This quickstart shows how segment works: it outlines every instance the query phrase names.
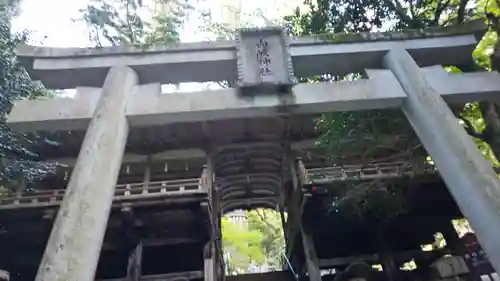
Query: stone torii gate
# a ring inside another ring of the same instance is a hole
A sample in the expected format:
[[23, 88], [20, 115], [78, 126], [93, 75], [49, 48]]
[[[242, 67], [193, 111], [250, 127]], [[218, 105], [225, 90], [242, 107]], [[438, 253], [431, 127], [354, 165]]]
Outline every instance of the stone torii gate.
[[[483, 29], [466, 26], [460, 28], [433, 30], [413, 33], [410, 39], [401, 33], [351, 37], [336, 37], [334, 41], [309, 37], [288, 39], [279, 28], [240, 30], [236, 41], [229, 41], [161, 46], [144, 51], [122, 47], [95, 49], [57, 49], [20, 46], [17, 54], [31, 63], [27, 67], [32, 76], [49, 88], [78, 88], [75, 99], [32, 100], [16, 103], [7, 121], [13, 129], [21, 131], [87, 129], [86, 135], [52, 231], [36, 280], [65, 281], [93, 281], [113, 198], [113, 194], [129, 131], [135, 128], [153, 125], [246, 118], [273, 117], [341, 111], [395, 108], [401, 108], [432, 158], [455, 200], [470, 222], [496, 270], [500, 272], [500, 185], [497, 175], [459, 123], [447, 104], [498, 98], [500, 91], [500, 75], [496, 73], [472, 73], [449, 75], [440, 65], [468, 63], [477, 40], [473, 33]], [[162, 94], [160, 83], [222, 81], [237, 81], [238, 87], [234, 88], [186, 93]], [[326, 73], [345, 74], [352, 72], [364, 72], [367, 78], [351, 82], [296, 84], [294, 75], [304, 77]], [[309, 275], [311, 280], [319, 280], [311, 268]], [[213, 171], [209, 160], [208, 171]]]

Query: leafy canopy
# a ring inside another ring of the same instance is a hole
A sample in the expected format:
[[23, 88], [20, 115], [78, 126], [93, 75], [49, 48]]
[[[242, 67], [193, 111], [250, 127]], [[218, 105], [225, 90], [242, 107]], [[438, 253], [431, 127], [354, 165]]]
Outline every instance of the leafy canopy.
[[281, 221], [279, 213], [273, 210], [263, 209], [255, 209], [257, 210], [246, 211], [246, 221], [232, 222], [226, 216], [222, 220], [222, 245], [225, 253], [227, 270], [229, 274], [248, 273], [250, 265], [259, 266], [265, 266], [272, 269], [279, 270], [282, 268], [283, 262], [281, 258], [285, 249], [285, 243]]
[[35, 180], [40, 179], [49, 174], [55, 171], [56, 164], [43, 161], [36, 152], [36, 148], [43, 143], [54, 145], [56, 144], [49, 140], [41, 137], [35, 134], [27, 134], [12, 131], [6, 123], [8, 114], [16, 101], [24, 99], [34, 99], [52, 94], [41, 85], [32, 81], [30, 77], [19, 61], [16, 56], [15, 49], [16, 45], [27, 40], [27, 33], [12, 35], [10, 28], [11, 15], [7, 6], [3, 6], [0, 10], [0, 125], [0, 183], [3, 188], [12, 189], [18, 186], [20, 182], [24, 182], [29, 186]]
[[[293, 35], [313, 35], [339, 33], [350, 33], [403, 30], [465, 23], [471, 20], [488, 18], [491, 27], [479, 44], [473, 54], [478, 66], [445, 67], [449, 72], [456, 73], [462, 70], [469, 71], [481, 67], [489, 70], [493, 68], [490, 58], [497, 40], [496, 29], [498, 25], [499, 6], [497, 0], [453, 0], [449, 1], [439, 0], [419, 0], [415, 1], [403, 0], [319, 0], [315, 1], [305, 0], [306, 10], [297, 8], [294, 13], [285, 17], [286, 21], [290, 23]], [[322, 115], [315, 120], [316, 128], [320, 135], [318, 142], [324, 153], [324, 157], [334, 164], [350, 163], [365, 164], [375, 161], [392, 161], [413, 159], [422, 162], [430, 160], [425, 150], [408, 122], [400, 110], [375, 110], [358, 112], [339, 112]], [[492, 102], [467, 103], [463, 107], [453, 108], [457, 115], [457, 119], [474, 139], [482, 153], [495, 165], [499, 164], [495, 156], [500, 154], [500, 124], [498, 106]], [[354, 197], [341, 198], [338, 202], [350, 202], [350, 209], [357, 209], [364, 202], [369, 202], [369, 208], [364, 213], [382, 209], [388, 206], [398, 206], [395, 201], [399, 201], [402, 195], [382, 182], [372, 182], [367, 188], [366, 184], [349, 186], [347, 194], [354, 194]], [[330, 72], [318, 77], [302, 77], [302, 81], [312, 81], [359, 79], [363, 76], [359, 72], [341, 78]], [[385, 214], [379, 214], [382, 218], [390, 216], [393, 210]]]

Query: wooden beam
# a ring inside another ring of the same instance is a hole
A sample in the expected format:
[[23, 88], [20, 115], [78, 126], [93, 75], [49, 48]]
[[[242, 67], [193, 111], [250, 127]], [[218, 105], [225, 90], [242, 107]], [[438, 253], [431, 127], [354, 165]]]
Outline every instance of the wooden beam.
[[291, 199], [289, 202], [290, 205], [288, 211], [289, 219], [287, 220], [288, 238], [287, 256], [291, 260], [295, 242], [297, 235], [301, 235], [302, 229], [302, 216], [304, 207], [307, 202], [308, 198], [307, 196], [302, 196], [302, 185], [309, 182], [309, 177], [301, 158], [296, 161], [292, 161], [290, 164], [290, 169], [292, 176], [293, 187]]
[[151, 170], [152, 158], [149, 154], [145, 162], [146, 162], [144, 173], [144, 178], [143, 182], [144, 184], [144, 188], [146, 189], [148, 188], [151, 181]]
[[[174, 205], [179, 205], [203, 201], [206, 201], [206, 191], [200, 190], [186, 190], [182, 191], [178, 191], [162, 192], [158, 191], [154, 193], [125, 195], [118, 195], [114, 197], [112, 208], [122, 207], [124, 203], [130, 203], [132, 207], [144, 206], [163, 205], [161, 206]], [[53, 197], [49, 196], [35, 200], [29, 200], [25, 203], [15, 204], [11, 202], [0, 205], [0, 211], [6, 210], [30, 208], [42, 208], [40, 209], [54, 208], [58, 207], [61, 203], [62, 196]], [[64, 189], [59, 191], [64, 192]]]
[[[204, 277], [203, 271], [199, 270], [195, 271], [178, 272], [163, 274], [151, 275], [141, 276], [139, 280], [142, 281], [168, 281], [182, 279], [192, 280], [195, 279], [200, 279]], [[119, 278], [115, 279], [106, 279], [96, 280], [99, 281], [130, 281], [126, 278]]]
[[384, 226], [380, 225], [379, 226], [375, 233], [378, 247], [379, 257], [380, 262], [383, 268], [383, 270], [388, 280], [388, 281], [392, 281], [399, 280], [398, 276], [400, 272], [395, 260], [393, 253], [390, 247], [386, 238]]
[[213, 246], [214, 244], [210, 241], [205, 245], [204, 250], [204, 280], [207, 281], [215, 281], [216, 279], [215, 270], [216, 268], [214, 262], [215, 255], [214, 254], [214, 250], [215, 250]]
[[[220, 278], [220, 274], [223, 274], [224, 270], [224, 263], [221, 248], [221, 241], [220, 218], [221, 214], [220, 207], [220, 196], [214, 183], [215, 178], [213, 153], [211, 150], [207, 155], [207, 164], [203, 167], [200, 179], [200, 185], [208, 194], [209, 201], [207, 206], [209, 211], [210, 227], [210, 238], [209, 249], [205, 249], [211, 256], [210, 261], [205, 260], [205, 266], [212, 266], [212, 269], [206, 269], [206, 274], [213, 274], [215, 279]], [[210, 277], [204, 276], [208, 278]]]
[[319, 261], [316, 252], [314, 243], [311, 235], [306, 226], [302, 226], [301, 230], [302, 242], [306, 259], [306, 266], [308, 275], [310, 281], [321, 281], [321, 277]]
[[[380, 254], [371, 254], [369, 255], [365, 255], [345, 257], [339, 257], [328, 259], [319, 259], [320, 268], [325, 269], [345, 266], [351, 263], [358, 261], [364, 261], [368, 263], [375, 264], [380, 263]], [[394, 257], [398, 262], [411, 260], [413, 258], [427, 257], [431, 256], [442, 255], [448, 253], [448, 249], [443, 248], [432, 251], [422, 251], [421, 249], [398, 252], [394, 253]]]
[[[197, 159], [206, 157], [206, 153], [201, 149], [194, 148], [190, 149], [168, 150], [150, 155], [148, 154], [143, 154], [125, 153], [122, 162], [123, 164], [142, 163], [147, 163], [149, 156], [149, 161], [154, 162], [165, 161], [177, 159], [179, 160], [184, 159]], [[56, 162], [69, 167], [73, 167], [76, 161], [76, 158], [52, 158], [47, 161]]]
[[130, 204], [125, 204], [121, 209], [121, 228], [120, 228], [125, 246], [130, 249], [128, 260], [127, 269], [127, 277], [129, 281], [139, 281], [141, 274], [142, 257], [142, 253], [143, 247], [142, 240], [136, 227], [137, 223], [136, 224], [137, 219]]
[[128, 280], [133, 281], [139, 281], [142, 274], [142, 260], [143, 246], [142, 241], [138, 241], [140, 242], [133, 248], [129, 254], [129, 256], [127, 268], [127, 276]]
[[[302, 219], [303, 208], [307, 199], [305, 196], [301, 203], [298, 215], [299, 216], [300, 228], [302, 238], [302, 242], [306, 259], [306, 266], [309, 278], [310, 281], [321, 281], [320, 267], [316, 251], [314, 242], [307, 223], [305, 223]], [[297, 165], [297, 171], [299, 187], [299, 193], [303, 184], [309, 183], [309, 178], [308, 173], [301, 159], [298, 159], [296, 163]]]
[[284, 237], [285, 241], [287, 241], [287, 237], [288, 233], [286, 231], [286, 223], [285, 210], [284, 206], [285, 206], [284, 202], [280, 202], [279, 207], [278, 205], [280, 216], [280, 220], [281, 220]]
[[297, 218], [298, 212], [298, 204], [299, 200], [298, 196], [299, 184], [297, 176], [297, 170], [290, 151], [288, 151], [287, 156], [287, 160], [292, 180], [292, 185], [291, 189], [286, 194], [290, 196], [285, 196], [286, 207], [288, 212], [287, 215], [288, 215], [285, 227], [285, 232], [287, 233], [286, 248], [286, 255], [290, 261], [292, 260], [293, 248], [297, 230], [299, 223]]
[[[123, 164], [142, 163], [147, 163], [149, 157], [151, 162], [155, 162], [172, 160], [191, 159], [206, 159], [207, 155], [203, 149], [195, 148], [191, 148], [189, 149], [167, 150], [153, 154], [143, 154], [125, 153], [122, 162]], [[293, 150], [305, 150], [310, 149], [315, 147], [316, 139], [307, 139], [292, 143], [291, 146]], [[70, 168], [73, 167], [76, 161], [76, 158], [52, 158], [47, 160], [51, 162], [56, 162], [62, 165], [64, 165]]]
[[[143, 247], [161, 246], [168, 245], [172, 245], [190, 243], [196, 243], [201, 242], [201, 239], [194, 237], [146, 237], [141, 239], [141, 244], [142, 242]], [[113, 250], [118, 249], [122, 246], [116, 244], [111, 241], [106, 241], [103, 245], [103, 250]]]

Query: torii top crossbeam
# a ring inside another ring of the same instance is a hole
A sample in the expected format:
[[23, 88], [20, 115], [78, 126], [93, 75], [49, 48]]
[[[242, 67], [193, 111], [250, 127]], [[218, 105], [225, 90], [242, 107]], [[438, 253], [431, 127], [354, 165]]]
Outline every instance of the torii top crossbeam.
[[[127, 117], [131, 127], [142, 127], [166, 124], [260, 117], [274, 117], [284, 114], [280, 109], [286, 102], [289, 106], [285, 114], [316, 114], [325, 112], [392, 108], [400, 106], [406, 95], [394, 76], [387, 70], [369, 71], [369, 78], [349, 83], [333, 83], [302, 84], [293, 88], [293, 99], [284, 101], [274, 94], [249, 100], [238, 97], [237, 89], [212, 90], [189, 93], [162, 95], [160, 84], [165, 83], [237, 80], [243, 69], [249, 72], [240, 54], [239, 41], [221, 41], [155, 47], [145, 50], [128, 47], [109, 47], [97, 49], [64, 49], [24, 46], [19, 46], [18, 53], [21, 59], [31, 62], [27, 66], [33, 78], [40, 81], [49, 88], [71, 88], [78, 87], [75, 99], [62, 99], [19, 102], [8, 117], [13, 128], [24, 131], [43, 130], [85, 130], [93, 114], [107, 71], [114, 65], [127, 65], [133, 68], [138, 75], [140, 86], [136, 86], [127, 106]], [[477, 43], [476, 35], [485, 30], [482, 24], [475, 23], [459, 27], [430, 29], [400, 33], [382, 33], [334, 36], [330, 38], [302, 37], [289, 39], [290, 65], [291, 73], [301, 77], [328, 73], [341, 74], [356, 71], [365, 73], [367, 69], [382, 68], [382, 59], [389, 49], [402, 48], [408, 51], [419, 66], [440, 65], [458, 65], [471, 63], [471, 53]], [[458, 76], [448, 74], [439, 67], [424, 70], [426, 76], [432, 84], [450, 102], [461, 102], [494, 98], [500, 88], [500, 83], [496, 73], [465, 74]], [[97, 88], [82, 88], [82, 86], [91, 86]]]
[[[47, 88], [66, 89], [86, 86], [91, 87], [102, 87], [107, 72], [111, 66], [122, 64], [132, 67], [138, 74], [140, 84], [221, 81], [237, 81], [237, 41], [218, 41], [213, 42], [186, 43], [154, 46], [147, 48], [120, 46], [99, 48], [58, 48], [36, 47], [24, 45], [17, 49], [18, 56], [26, 62], [26, 66], [34, 80], [41, 80]], [[342, 34], [333, 36], [303, 37], [289, 38], [290, 52], [295, 73], [299, 78], [328, 73], [339, 75], [363, 71], [368, 68], [380, 68], [383, 55], [390, 49], [399, 47], [407, 50], [420, 66], [460, 64], [471, 62], [471, 53], [477, 43], [476, 35], [484, 33], [485, 28], [483, 24], [476, 22], [459, 27], [441, 28], [388, 33]]]

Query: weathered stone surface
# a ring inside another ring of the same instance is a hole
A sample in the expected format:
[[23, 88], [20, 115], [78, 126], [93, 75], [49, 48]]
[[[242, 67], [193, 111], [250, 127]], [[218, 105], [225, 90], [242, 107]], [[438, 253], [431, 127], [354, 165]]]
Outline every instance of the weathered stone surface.
[[[371, 79], [351, 82], [306, 84], [296, 85], [293, 89], [295, 100], [289, 104], [288, 112], [283, 112], [277, 109], [282, 105], [282, 100], [275, 96], [262, 96], [241, 100], [236, 89], [227, 89], [163, 95], [158, 84], [136, 86], [127, 108], [127, 117], [132, 127], [138, 127], [164, 124], [252, 117], [271, 117], [286, 113], [295, 114], [319, 113], [337, 111], [391, 108], [400, 106], [406, 96], [391, 72], [386, 70], [368, 70]], [[75, 99], [19, 101], [14, 107], [8, 119], [11, 128], [20, 131], [86, 129], [91, 119], [95, 106], [91, 99]], [[500, 98], [500, 74], [492, 72], [460, 74], [449, 74], [438, 66], [421, 69], [429, 82], [443, 97], [449, 104], [488, 99], [493, 100]], [[90, 95], [100, 90], [93, 88], [82, 88], [81, 96]]]
[[90, 124], [83, 142], [81, 150], [69, 181], [65, 195], [56, 219], [41, 263], [36, 277], [36, 281], [93, 281], [105, 232], [124, 151], [129, 129], [125, 114], [127, 100], [137, 82], [137, 75], [129, 67], [112, 67], [107, 77]]
[[0, 281], [9, 281], [10, 279], [10, 273], [8, 271], [0, 269]]
[[242, 95], [269, 94], [285, 94], [291, 92], [291, 88], [296, 82], [293, 72], [291, 57], [289, 51], [288, 41], [282, 28], [278, 27], [274, 28], [241, 29], [236, 32], [237, 50], [238, 84]]
[[[18, 47], [18, 54], [33, 78], [42, 81], [44, 85], [50, 88], [73, 88], [78, 86], [101, 87], [109, 67], [118, 64], [127, 64], [138, 73], [142, 83], [172, 83], [217, 81], [226, 80], [231, 82], [237, 80], [236, 41], [219, 41], [158, 46], [148, 48], [120, 47], [109, 47], [96, 49], [82, 48], [70, 48], [66, 49], [23, 46]], [[407, 49], [421, 66], [436, 64], [449, 65], [471, 61], [471, 54], [477, 43], [475, 33], [484, 31], [484, 26], [465, 26], [419, 31], [407, 31], [403, 34], [395, 33], [377, 33], [369, 35], [340, 34], [316, 37], [289, 38], [291, 56], [295, 74], [298, 78], [327, 73], [339, 75], [354, 72], [359, 72], [366, 68], [379, 68], [381, 60], [387, 50], [397, 47]]]
[[485, 251], [488, 255], [495, 270], [500, 271], [500, 245], [497, 233], [500, 233], [500, 182], [492, 166], [479, 151], [471, 138], [457, 121], [456, 117], [442, 98], [435, 87], [431, 84], [408, 53], [402, 49], [394, 49], [389, 52], [385, 59], [385, 65], [394, 72], [408, 96], [402, 107], [403, 111], [431, 157], [448, 188], [462, 212], [469, 221]]

